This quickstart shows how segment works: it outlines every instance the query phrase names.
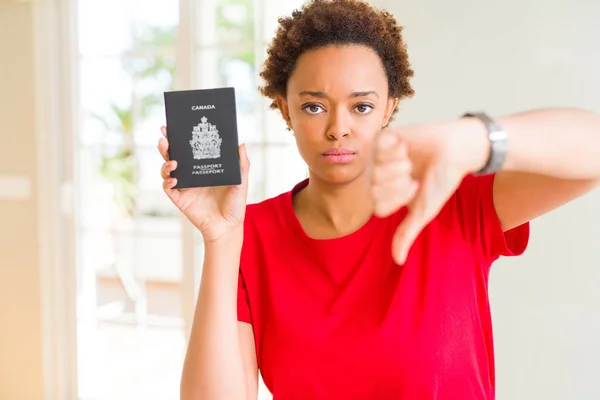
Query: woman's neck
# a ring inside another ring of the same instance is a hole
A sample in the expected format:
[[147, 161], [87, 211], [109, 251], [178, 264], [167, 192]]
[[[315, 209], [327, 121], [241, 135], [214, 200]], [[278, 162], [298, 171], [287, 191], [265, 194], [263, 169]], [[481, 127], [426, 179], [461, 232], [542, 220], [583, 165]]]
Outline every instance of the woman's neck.
[[372, 217], [373, 209], [373, 204], [368, 190], [366, 177], [362, 176], [347, 184], [333, 185], [311, 176], [307, 187], [295, 195], [293, 201], [294, 209], [301, 224], [308, 235], [312, 237], [322, 239], [340, 237], [351, 233], [362, 227]]

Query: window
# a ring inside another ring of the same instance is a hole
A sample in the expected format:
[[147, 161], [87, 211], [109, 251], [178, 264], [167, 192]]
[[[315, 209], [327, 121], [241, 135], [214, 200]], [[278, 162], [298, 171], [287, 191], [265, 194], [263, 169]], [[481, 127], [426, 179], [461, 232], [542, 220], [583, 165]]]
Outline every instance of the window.
[[192, 21], [193, 53], [191, 79], [193, 87], [209, 87], [232, 86], [236, 88], [236, 93], [240, 141], [246, 143], [251, 161], [249, 202], [255, 202], [291, 189], [290, 185], [305, 176], [305, 165], [297, 153], [293, 139], [278, 112], [268, 110], [269, 100], [262, 97], [256, 88], [261, 84], [258, 74], [266, 54], [266, 48], [276, 28], [278, 16], [289, 13], [300, 6], [303, 1], [295, 0], [276, 1], [272, 0], [215, 0], [214, 2], [197, 1], [197, 12]]
[[[259, 69], [264, 60], [266, 47], [275, 30], [278, 16], [289, 13], [301, 4], [300, 0], [168, 0], [158, 2], [136, 0], [77, 0], [78, 13], [80, 126], [76, 140], [75, 158], [79, 173], [76, 185], [79, 202], [77, 231], [78, 243], [78, 378], [80, 399], [177, 399], [181, 368], [201, 269], [202, 239], [188, 225], [163, 193], [159, 171], [162, 161], [156, 149], [160, 126], [165, 123], [162, 93], [166, 90], [231, 86], [235, 87], [240, 141], [247, 143], [251, 162], [249, 202], [256, 202], [288, 190], [306, 175], [306, 168], [279, 113], [268, 109], [268, 99], [263, 99], [257, 90]], [[261, 400], [271, 396], [261, 387]]]

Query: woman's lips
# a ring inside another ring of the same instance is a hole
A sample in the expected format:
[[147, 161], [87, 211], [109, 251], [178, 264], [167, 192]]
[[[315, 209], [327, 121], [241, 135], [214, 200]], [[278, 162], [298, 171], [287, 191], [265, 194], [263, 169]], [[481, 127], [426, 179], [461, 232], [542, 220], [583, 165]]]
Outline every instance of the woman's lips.
[[348, 163], [352, 161], [356, 158], [356, 153], [354, 150], [342, 148], [334, 148], [322, 153], [322, 157], [326, 163], [339, 164]]

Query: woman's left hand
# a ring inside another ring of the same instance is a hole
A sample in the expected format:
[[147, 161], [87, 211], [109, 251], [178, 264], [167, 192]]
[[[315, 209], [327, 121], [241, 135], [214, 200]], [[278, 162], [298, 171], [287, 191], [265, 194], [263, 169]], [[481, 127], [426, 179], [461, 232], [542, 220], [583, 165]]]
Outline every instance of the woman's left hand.
[[371, 192], [375, 206], [375, 215], [382, 217], [388, 216], [404, 206], [408, 207], [408, 213], [396, 231], [393, 239], [392, 254], [396, 263], [404, 264], [409, 250], [419, 233], [439, 212], [458, 187], [465, 175], [472, 170], [473, 157], [467, 154], [460, 155], [459, 151], [470, 151], [461, 147], [459, 134], [450, 125], [436, 124], [424, 124], [400, 128], [387, 128], [380, 132], [375, 141], [374, 156], [371, 180]]

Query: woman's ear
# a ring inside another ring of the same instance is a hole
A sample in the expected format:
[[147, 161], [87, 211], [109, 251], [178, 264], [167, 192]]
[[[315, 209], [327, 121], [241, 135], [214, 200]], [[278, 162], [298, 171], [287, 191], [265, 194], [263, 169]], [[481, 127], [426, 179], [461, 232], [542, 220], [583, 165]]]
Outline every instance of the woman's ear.
[[276, 97], [276, 102], [279, 109], [287, 125], [289, 130], [291, 130], [291, 121], [289, 112], [289, 108], [287, 102], [283, 97], [279, 96]]
[[387, 126], [392, 115], [394, 111], [395, 111], [399, 101], [398, 98], [389, 98], [387, 102], [386, 109], [383, 122], [381, 127], [385, 127]]

